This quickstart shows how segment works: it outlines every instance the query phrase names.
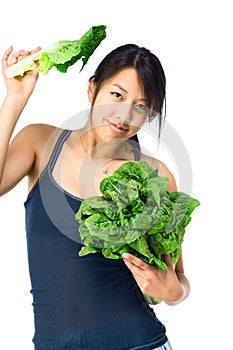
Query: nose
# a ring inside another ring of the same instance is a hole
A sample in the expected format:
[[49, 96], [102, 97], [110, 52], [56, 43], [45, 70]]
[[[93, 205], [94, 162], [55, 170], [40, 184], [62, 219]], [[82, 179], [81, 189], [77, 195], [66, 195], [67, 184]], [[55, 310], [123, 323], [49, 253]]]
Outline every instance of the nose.
[[132, 114], [133, 104], [123, 103], [119, 106], [118, 107], [116, 112], [116, 116], [118, 120], [119, 124], [129, 124], [131, 122], [132, 118]]

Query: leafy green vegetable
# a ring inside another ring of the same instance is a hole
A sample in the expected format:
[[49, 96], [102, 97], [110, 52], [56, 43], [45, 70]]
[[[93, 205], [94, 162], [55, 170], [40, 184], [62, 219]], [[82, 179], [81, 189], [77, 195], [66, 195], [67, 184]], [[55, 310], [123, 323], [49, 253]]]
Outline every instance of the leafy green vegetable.
[[43, 74], [47, 74], [50, 69], [54, 66], [56, 67], [58, 71], [66, 73], [68, 67], [72, 65], [82, 58], [83, 65], [81, 69], [82, 70], [89, 58], [97, 47], [106, 36], [106, 31], [105, 33], [106, 26], [101, 25], [91, 27], [79, 40], [69, 41], [65, 40], [57, 42], [44, 52], [39, 60], [38, 65], [38, 71]]
[[193, 211], [201, 202], [182, 192], [169, 192], [167, 189], [168, 179], [163, 177], [158, 177], [158, 171], [147, 164], [145, 161], [140, 160], [135, 162], [127, 162], [122, 165], [110, 176], [103, 179], [100, 184], [100, 190], [104, 196], [93, 196], [83, 200], [79, 209], [75, 216], [76, 219], [79, 223], [79, 232], [84, 245], [78, 255], [83, 256], [90, 253], [101, 252], [106, 258], [117, 259], [121, 259], [123, 253], [128, 252], [138, 257], [147, 263], [154, 265], [158, 268], [165, 270], [166, 266], [163, 260], [163, 254], [170, 254], [173, 265], [175, 265], [179, 257], [180, 248], [183, 241], [186, 227], [191, 220], [191, 215]]
[[21, 76], [27, 71], [34, 69], [35, 65], [34, 61], [38, 59], [38, 66], [37, 70], [43, 75], [46, 75], [54, 65], [58, 71], [65, 73], [67, 72], [68, 67], [76, 63], [81, 58], [83, 63], [81, 71], [85, 65], [90, 57], [101, 42], [106, 36], [106, 25], [92, 26], [80, 39], [71, 41], [65, 40], [58, 41], [53, 44], [45, 50], [41, 50], [30, 56], [23, 59], [16, 64], [10, 67], [6, 70], [6, 74], [8, 78], [21, 75]]

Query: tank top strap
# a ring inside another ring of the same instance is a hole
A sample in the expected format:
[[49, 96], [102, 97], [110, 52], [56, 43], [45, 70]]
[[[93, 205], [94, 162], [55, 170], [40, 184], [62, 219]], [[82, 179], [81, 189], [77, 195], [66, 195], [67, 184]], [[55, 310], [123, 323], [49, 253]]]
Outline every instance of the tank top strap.
[[66, 130], [63, 130], [57, 141], [50, 157], [50, 159], [48, 163], [48, 168], [51, 172], [52, 171], [54, 167], [61, 150], [62, 147], [64, 143], [70, 134], [71, 134], [72, 130], [64, 129]]
[[140, 160], [141, 154], [141, 152], [139, 148], [135, 147], [133, 148], [134, 156], [134, 160], [136, 161]]

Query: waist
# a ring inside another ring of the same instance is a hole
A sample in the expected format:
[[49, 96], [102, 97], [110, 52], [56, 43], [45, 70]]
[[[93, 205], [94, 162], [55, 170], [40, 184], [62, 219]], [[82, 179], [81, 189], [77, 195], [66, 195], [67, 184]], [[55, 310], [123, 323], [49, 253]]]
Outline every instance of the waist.
[[78, 331], [69, 332], [65, 331], [55, 332], [44, 332], [36, 331], [34, 336], [35, 350], [78, 350], [131, 350], [145, 350], [154, 349], [166, 343], [167, 339], [165, 329], [163, 325], [154, 321], [154, 323], [146, 322], [140, 318], [133, 317], [126, 321], [124, 319], [117, 322], [112, 322], [109, 320], [92, 327], [91, 326], [82, 328]]

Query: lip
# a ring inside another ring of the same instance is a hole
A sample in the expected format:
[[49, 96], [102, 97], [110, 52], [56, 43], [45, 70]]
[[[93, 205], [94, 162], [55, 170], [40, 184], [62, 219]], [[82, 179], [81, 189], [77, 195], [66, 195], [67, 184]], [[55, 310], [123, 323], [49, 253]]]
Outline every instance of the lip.
[[128, 131], [128, 129], [124, 127], [119, 125], [120, 124], [113, 123], [108, 121], [108, 123], [111, 129], [115, 132], [119, 134], [122, 134]]

